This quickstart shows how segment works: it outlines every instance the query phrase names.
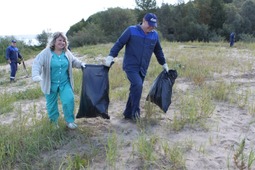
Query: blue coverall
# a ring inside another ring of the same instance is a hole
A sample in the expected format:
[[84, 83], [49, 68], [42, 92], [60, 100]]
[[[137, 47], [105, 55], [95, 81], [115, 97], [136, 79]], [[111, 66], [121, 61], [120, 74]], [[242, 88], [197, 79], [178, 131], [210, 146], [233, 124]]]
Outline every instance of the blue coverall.
[[11, 45], [6, 49], [6, 60], [10, 60], [11, 61], [10, 64], [11, 71], [10, 75], [10, 79], [11, 81], [15, 80], [16, 73], [18, 69], [18, 58], [22, 59], [23, 58], [19, 52], [18, 48]]
[[154, 30], [146, 34], [143, 31], [140, 24], [136, 25], [130, 26], [126, 29], [118, 39], [112, 48], [111, 48], [109, 56], [117, 57], [120, 50], [125, 46], [125, 50], [123, 62], [123, 69], [125, 72], [130, 83], [130, 91], [128, 99], [124, 113], [123, 113], [126, 118], [132, 118], [140, 116], [140, 101], [142, 93], [144, 78], [145, 78], [152, 54], [154, 53], [156, 57], [158, 62], [162, 65], [166, 63], [162, 48], [159, 41], [158, 33]]
[[74, 122], [74, 113], [73, 115], [74, 107], [74, 94], [70, 84], [70, 82], [68, 74], [68, 60], [66, 57], [64, 52], [59, 56], [53, 52], [52, 51], [53, 54], [50, 65], [51, 69], [51, 87], [50, 94], [45, 94], [46, 100], [46, 105], [48, 113], [49, 118], [52, 122], [57, 123], [59, 117], [58, 102], [58, 96], [59, 94], [60, 98], [64, 115], [64, 118], [66, 122]]
[[235, 35], [233, 31], [230, 35], [230, 46], [231, 48], [234, 44], [235, 39]]

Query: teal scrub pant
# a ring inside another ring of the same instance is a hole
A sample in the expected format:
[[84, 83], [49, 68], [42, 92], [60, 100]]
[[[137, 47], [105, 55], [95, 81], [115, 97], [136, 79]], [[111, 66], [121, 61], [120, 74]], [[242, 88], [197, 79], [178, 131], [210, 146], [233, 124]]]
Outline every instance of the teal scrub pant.
[[74, 109], [74, 94], [72, 89], [70, 83], [68, 83], [63, 87], [58, 87], [56, 91], [53, 91], [51, 90], [50, 94], [46, 94], [45, 96], [46, 100], [46, 105], [48, 113], [49, 118], [51, 122], [53, 122], [57, 123], [58, 121], [59, 116], [58, 101], [58, 96], [60, 96], [60, 100], [61, 102], [64, 115], [64, 118], [67, 123], [71, 123], [74, 122], [74, 113], [73, 115]]

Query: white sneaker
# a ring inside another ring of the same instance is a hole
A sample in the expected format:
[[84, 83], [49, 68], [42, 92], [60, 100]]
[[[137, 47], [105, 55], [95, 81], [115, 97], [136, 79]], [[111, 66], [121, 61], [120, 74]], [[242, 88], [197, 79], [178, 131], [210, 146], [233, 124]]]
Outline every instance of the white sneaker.
[[67, 123], [67, 127], [70, 129], [76, 129], [78, 127], [77, 124], [76, 125], [73, 121], [72, 123]]

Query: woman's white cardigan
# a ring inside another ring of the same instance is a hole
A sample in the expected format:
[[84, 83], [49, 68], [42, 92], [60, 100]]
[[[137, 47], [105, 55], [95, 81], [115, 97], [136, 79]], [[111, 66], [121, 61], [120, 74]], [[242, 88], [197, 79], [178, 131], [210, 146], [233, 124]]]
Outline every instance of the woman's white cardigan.
[[[42, 91], [45, 94], [50, 94], [51, 84], [51, 79], [50, 74], [51, 76], [50, 69], [50, 65], [53, 54], [51, 53], [51, 49], [48, 47], [47, 47], [38, 54], [35, 58], [32, 65], [32, 79], [36, 76], [41, 76], [42, 80], [40, 83]], [[74, 90], [74, 82], [73, 77], [72, 68], [81, 68], [81, 66], [82, 62], [77, 58], [68, 50], [65, 52], [65, 56], [67, 57], [69, 63], [68, 74], [69, 72], [69, 77], [72, 89]]]

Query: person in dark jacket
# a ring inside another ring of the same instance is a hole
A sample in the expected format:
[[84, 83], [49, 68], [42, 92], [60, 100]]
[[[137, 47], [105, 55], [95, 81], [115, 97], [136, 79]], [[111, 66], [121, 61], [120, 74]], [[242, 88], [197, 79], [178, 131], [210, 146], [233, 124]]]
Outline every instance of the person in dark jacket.
[[231, 48], [234, 44], [235, 40], [235, 33], [233, 31], [230, 35], [230, 46]]
[[19, 52], [18, 48], [16, 46], [16, 40], [12, 40], [11, 43], [11, 45], [7, 47], [6, 52], [6, 59], [10, 65], [11, 72], [10, 73], [10, 83], [15, 82], [15, 79], [16, 73], [18, 69], [19, 57], [22, 61], [23, 59], [23, 58]]
[[137, 25], [129, 26], [122, 34], [118, 39], [111, 49], [109, 55], [105, 58], [104, 65], [110, 67], [113, 62], [115, 57], [117, 57], [120, 50], [125, 46], [125, 50], [123, 62], [123, 68], [130, 83], [130, 90], [128, 99], [124, 113], [123, 112], [125, 119], [138, 120], [140, 117], [140, 101], [142, 93], [144, 79], [146, 75], [148, 69], [152, 54], [154, 53], [156, 57], [159, 64], [168, 72], [168, 68], [159, 39], [159, 35], [155, 29], [157, 26], [157, 16], [152, 13], [147, 13], [143, 18], [143, 22]]

